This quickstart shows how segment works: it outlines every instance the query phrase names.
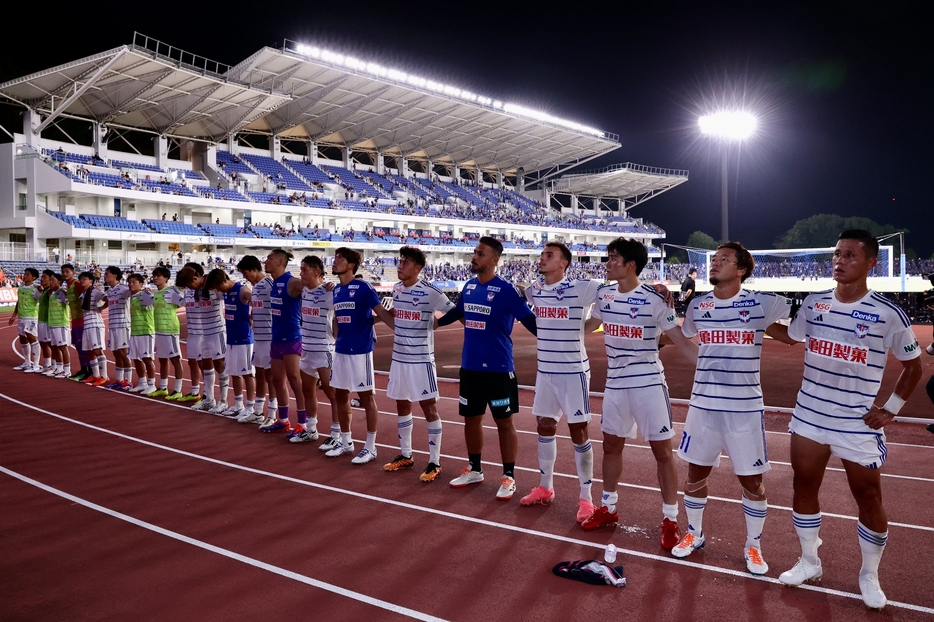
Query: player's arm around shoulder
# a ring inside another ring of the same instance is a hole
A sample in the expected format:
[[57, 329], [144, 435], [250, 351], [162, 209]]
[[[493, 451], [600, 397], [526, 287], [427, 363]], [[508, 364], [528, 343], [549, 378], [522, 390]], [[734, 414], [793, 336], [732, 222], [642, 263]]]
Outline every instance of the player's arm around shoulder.
[[303, 289], [303, 285], [301, 279], [297, 277], [294, 277], [289, 280], [287, 287], [287, 291], [290, 297], [295, 298], [300, 297]]
[[241, 303], [248, 305], [252, 302], [252, 287], [248, 282], [242, 285], [239, 295]]
[[395, 328], [394, 321], [394, 314], [383, 306], [381, 302], [374, 306], [372, 310], [378, 319], [382, 321], [388, 326], [393, 329]]

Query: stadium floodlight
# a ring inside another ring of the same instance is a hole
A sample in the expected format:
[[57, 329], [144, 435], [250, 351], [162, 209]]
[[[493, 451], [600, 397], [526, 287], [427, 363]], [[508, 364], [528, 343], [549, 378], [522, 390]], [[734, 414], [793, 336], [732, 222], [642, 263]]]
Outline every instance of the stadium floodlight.
[[699, 120], [699, 125], [702, 133], [728, 139], [747, 139], [754, 133], [757, 123], [756, 117], [745, 111], [724, 111], [703, 116]]
[[725, 142], [721, 146], [721, 241], [729, 241], [728, 192], [728, 167], [730, 142], [734, 140], [743, 140], [752, 136], [757, 126], [757, 118], [749, 112], [741, 111], [721, 111], [712, 114], [701, 116], [699, 120], [699, 126], [702, 133], [720, 139]]
[[544, 122], [602, 138], [606, 136], [605, 132], [576, 122], [556, 117], [544, 112], [500, 101], [449, 85], [427, 79], [393, 68], [389, 68], [372, 61], [365, 61], [311, 45], [297, 43], [294, 48], [295, 52], [309, 58], [319, 60], [354, 71], [371, 75], [378, 78], [387, 78], [396, 82], [427, 90], [450, 97], [492, 108], [520, 117]]

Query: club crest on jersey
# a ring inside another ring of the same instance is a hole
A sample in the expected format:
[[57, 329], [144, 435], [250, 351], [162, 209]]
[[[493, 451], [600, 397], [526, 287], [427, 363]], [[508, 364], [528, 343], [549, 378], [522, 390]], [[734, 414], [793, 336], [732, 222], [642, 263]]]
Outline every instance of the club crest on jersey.
[[866, 324], [857, 324], [854, 332], [857, 338], [862, 339], [868, 335], [869, 331], [869, 326]]
[[555, 296], [558, 301], [562, 301], [564, 297], [564, 288], [559, 288], [555, 289]]
[[355, 296], [356, 292], [356, 290], [354, 289], [349, 289], [349, 295], [352, 299]]
[[636, 319], [638, 317], [639, 313], [639, 308], [637, 307], [630, 307], [629, 314], [632, 319]]
[[491, 291], [488, 291], [487, 296], [487, 300], [491, 302], [494, 298], [495, 296], [495, 292]]
[[742, 323], [749, 323], [751, 318], [750, 317], [750, 312], [747, 310], [742, 310], [740, 311], [739, 312], [739, 318]]

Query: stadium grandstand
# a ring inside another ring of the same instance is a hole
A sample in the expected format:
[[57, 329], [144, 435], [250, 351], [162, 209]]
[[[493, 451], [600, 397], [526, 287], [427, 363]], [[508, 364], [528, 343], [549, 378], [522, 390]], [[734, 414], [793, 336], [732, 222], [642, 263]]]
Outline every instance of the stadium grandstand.
[[[262, 254], [274, 247], [292, 248], [298, 254], [350, 243], [376, 266], [404, 244], [418, 244], [434, 266], [466, 264], [476, 240], [485, 234], [501, 239], [510, 258], [521, 261], [537, 256], [546, 241], [564, 240], [583, 263], [601, 261], [607, 242], [622, 234], [643, 240], [658, 261], [665, 230], [630, 213], [631, 208], [688, 180], [688, 172], [627, 163], [573, 175], [569, 170], [620, 148], [618, 135], [348, 56], [286, 40], [280, 48], [265, 47], [233, 66], [211, 61], [136, 33], [132, 43], [80, 59], [62, 58], [63, 64], [0, 84], [0, 97], [23, 108], [23, 130], [0, 150], [0, 261], [41, 261], [128, 265]], [[83, 143], [67, 139], [73, 123], [91, 124], [91, 139]]]

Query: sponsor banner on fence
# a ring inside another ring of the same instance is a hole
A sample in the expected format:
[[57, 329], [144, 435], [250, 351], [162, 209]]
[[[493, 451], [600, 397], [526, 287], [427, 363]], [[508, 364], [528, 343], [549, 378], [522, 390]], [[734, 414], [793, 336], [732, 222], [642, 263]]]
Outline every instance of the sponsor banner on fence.
[[17, 301], [18, 289], [14, 288], [0, 288], [0, 306], [15, 306]]

